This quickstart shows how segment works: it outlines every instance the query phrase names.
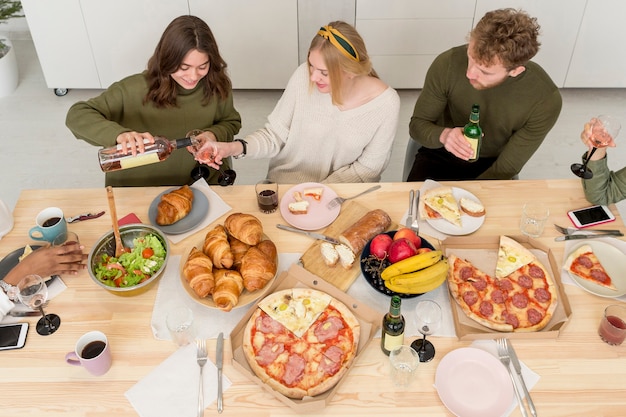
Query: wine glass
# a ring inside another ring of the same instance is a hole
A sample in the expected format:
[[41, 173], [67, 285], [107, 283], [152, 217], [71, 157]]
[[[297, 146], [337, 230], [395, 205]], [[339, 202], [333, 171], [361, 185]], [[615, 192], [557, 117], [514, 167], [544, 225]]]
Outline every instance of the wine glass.
[[614, 117], [606, 115], [600, 115], [592, 120], [591, 129], [591, 140], [594, 146], [585, 159], [583, 164], [577, 163], [572, 164], [571, 167], [572, 172], [579, 177], [586, 179], [589, 179], [593, 177], [593, 173], [587, 166], [588, 162], [597, 149], [607, 147], [612, 143], [619, 133], [621, 126], [619, 122]]
[[[218, 183], [221, 186], [228, 186], [234, 184], [236, 177], [236, 172], [232, 169], [223, 170], [220, 166], [219, 170]], [[208, 148], [205, 149], [201, 146], [191, 146], [194, 150], [194, 158], [200, 162], [208, 160], [209, 161], [213, 160], [213, 155]], [[211, 173], [206, 165], [199, 165], [192, 169], [191, 173], [192, 183], [201, 178], [207, 179]], [[196, 129], [187, 132], [186, 136], [191, 138], [204, 133], [200, 130]]]
[[47, 299], [48, 295], [48, 289], [42, 277], [32, 274], [23, 278], [17, 285], [19, 291], [18, 296], [19, 300], [24, 304], [34, 309], [39, 309], [43, 317], [37, 322], [36, 329], [40, 335], [49, 335], [55, 332], [60, 325], [61, 320], [59, 316], [55, 314], [44, 314], [43, 305]]
[[435, 301], [429, 300], [425, 300], [418, 303], [415, 310], [417, 323], [419, 332], [423, 335], [423, 339], [417, 339], [410, 345], [418, 354], [420, 362], [427, 362], [433, 359], [435, 355], [435, 347], [430, 341], [426, 340], [426, 335], [432, 335], [439, 327], [441, 325], [442, 317], [441, 307]]

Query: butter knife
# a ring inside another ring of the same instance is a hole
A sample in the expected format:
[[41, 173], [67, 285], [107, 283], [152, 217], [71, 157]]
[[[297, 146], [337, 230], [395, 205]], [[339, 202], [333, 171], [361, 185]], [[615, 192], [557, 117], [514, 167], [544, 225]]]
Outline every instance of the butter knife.
[[612, 235], [604, 234], [583, 234], [569, 235], [559, 236], [554, 239], [558, 242], [563, 241], [572, 240], [585, 239], [589, 239], [607, 237], [615, 237], [624, 236], [623, 233], [619, 233], [621, 234], [610, 234]]
[[217, 412], [221, 414], [223, 410], [222, 381], [223, 357], [223, 346], [224, 342], [223, 333], [219, 333], [217, 341], [216, 356], [216, 362], [218, 381]]
[[512, 344], [507, 340], [506, 343], [507, 347], [510, 357], [512, 363], [521, 383], [526, 399], [532, 415], [535, 417], [537, 417], [537, 413], [536, 409], [526, 385], [522, 375], [521, 369], [521, 365], [518, 358], [516, 353]]
[[303, 230], [280, 224], [277, 224], [276, 227], [280, 229], [289, 231], [303, 234], [310, 237], [318, 240], [322, 240], [334, 244], [341, 244], [338, 240], [322, 234]]
[[412, 224], [413, 218], [413, 209], [415, 194], [414, 195], [414, 190], [410, 190], [409, 197], [409, 207], [407, 219], [405, 225], [410, 228]]

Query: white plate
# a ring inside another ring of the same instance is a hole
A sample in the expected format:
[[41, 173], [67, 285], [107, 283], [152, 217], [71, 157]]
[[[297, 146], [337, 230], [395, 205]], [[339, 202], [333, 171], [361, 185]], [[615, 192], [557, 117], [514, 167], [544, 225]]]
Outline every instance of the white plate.
[[185, 233], [193, 229], [201, 223], [207, 217], [209, 205], [207, 197], [198, 189], [191, 187], [194, 197], [192, 208], [188, 215], [172, 225], [158, 225], [156, 222], [157, 208], [163, 194], [171, 192], [181, 187], [174, 187], [159, 194], [152, 202], [149, 208], [148, 214], [150, 222], [152, 225], [160, 229], [163, 233], [175, 235]]
[[[436, 230], [449, 235], [466, 235], [475, 231], [481, 227], [485, 219], [485, 215], [478, 217], [470, 216], [461, 211], [461, 215], [462, 227], [460, 228], [443, 219], [431, 219], [427, 218], [426, 221]], [[457, 187], [452, 187], [453, 195], [458, 202], [464, 197], [479, 202], [480, 201], [475, 195], [468, 191]]]
[[[331, 224], [338, 216], [340, 212], [341, 206], [337, 206], [333, 210], [326, 207], [331, 200], [337, 197], [337, 194], [330, 188], [322, 184], [310, 182], [311, 183], [304, 183], [294, 186], [284, 193], [280, 203], [280, 212], [285, 221], [291, 225], [300, 229], [307, 230], [317, 230], [325, 227]], [[317, 201], [309, 197], [302, 197], [310, 202], [307, 214], [294, 215], [289, 211], [288, 206], [291, 202], [295, 201], [293, 197], [294, 192], [298, 191], [302, 193], [304, 189], [321, 187], [324, 189], [321, 200]]]
[[436, 371], [435, 384], [439, 397], [446, 407], [455, 415], [461, 417], [471, 417], [502, 416], [512, 404], [514, 393], [510, 377], [507, 371], [501, 362], [491, 354], [481, 349], [468, 347], [454, 350], [443, 357]]
[[[617, 248], [607, 243], [598, 241], [590, 240], [575, 247], [570, 254], [583, 245], [589, 245], [611, 278], [613, 283], [617, 288], [616, 292], [610, 289], [580, 278], [568, 271], [571, 278], [582, 288], [590, 293], [603, 297], [613, 298], [622, 296], [626, 294], [626, 255]], [[565, 258], [569, 257], [569, 253]]]

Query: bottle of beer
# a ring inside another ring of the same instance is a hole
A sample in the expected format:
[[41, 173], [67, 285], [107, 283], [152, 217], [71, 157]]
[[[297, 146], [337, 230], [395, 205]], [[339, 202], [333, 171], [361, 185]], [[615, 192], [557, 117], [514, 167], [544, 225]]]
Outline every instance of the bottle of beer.
[[465, 138], [470, 144], [474, 152], [472, 157], [467, 161], [471, 162], [475, 162], [479, 157], [480, 148], [482, 139], [482, 130], [479, 124], [479, 105], [475, 104], [472, 106], [471, 113], [469, 118], [469, 122], [465, 125], [463, 131]]
[[389, 355], [391, 351], [404, 344], [405, 320], [401, 313], [401, 298], [398, 296], [392, 296], [389, 311], [383, 318], [382, 323], [382, 327], [381, 348], [386, 355]]

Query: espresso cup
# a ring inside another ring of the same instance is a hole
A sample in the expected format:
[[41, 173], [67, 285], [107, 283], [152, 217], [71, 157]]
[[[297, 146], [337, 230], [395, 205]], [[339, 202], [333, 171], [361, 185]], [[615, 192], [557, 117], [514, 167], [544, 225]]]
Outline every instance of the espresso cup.
[[37, 240], [47, 241], [51, 243], [60, 235], [67, 233], [67, 224], [62, 210], [57, 207], [48, 207], [39, 213], [36, 218], [36, 226], [30, 229], [29, 234], [32, 239]]
[[90, 373], [95, 376], [99, 376], [104, 374], [111, 368], [112, 358], [110, 348], [106, 335], [99, 331], [90, 331], [79, 338], [75, 346], [75, 350], [66, 354], [66, 362], [71, 365], [84, 367]]

